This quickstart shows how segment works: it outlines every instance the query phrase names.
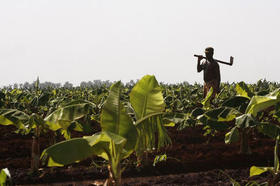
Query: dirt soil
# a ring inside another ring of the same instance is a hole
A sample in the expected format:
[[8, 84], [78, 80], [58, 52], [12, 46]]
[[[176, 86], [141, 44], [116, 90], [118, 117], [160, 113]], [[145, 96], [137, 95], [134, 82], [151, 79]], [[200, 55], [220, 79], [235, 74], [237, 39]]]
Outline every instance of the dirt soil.
[[[256, 180], [259, 182], [267, 180], [269, 175], [264, 175], [253, 178], [249, 178], [249, 169], [251, 165], [262, 166], [272, 166], [273, 162], [273, 157], [274, 141], [267, 137], [257, 133], [250, 135], [250, 145], [252, 154], [248, 155], [243, 155], [239, 154], [239, 143], [227, 145], [224, 142], [224, 132], [220, 132], [213, 137], [204, 137], [202, 127], [196, 127], [194, 128], [189, 128], [179, 131], [175, 128], [167, 128], [173, 144], [160, 152], [156, 152], [150, 155], [145, 163], [140, 167], [136, 168], [135, 163], [135, 157], [131, 157], [124, 162], [126, 169], [124, 172], [122, 181], [123, 185], [231, 185], [230, 180], [225, 174], [229, 176], [244, 185], [249, 181]], [[0, 135], [0, 168], [8, 168], [12, 176], [13, 182], [16, 185], [96, 185], [103, 182], [107, 178], [108, 174], [106, 167], [97, 168], [93, 165], [93, 161], [101, 165], [101, 159], [95, 158], [86, 160], [76, 164], [62, 168], [48, 168], [42, 165], [38, 173], [31, 173], [30, 167], [30, 163], [32, 136], [28, 135], [24, 136], [14, 133], [15, 128], [8, 126], [1, 126]], [[156, 166], [152, 166], [154, 157], [160, 154], [167, 154], [167, 160], [156, 164]], [[48, 133], [40, 138], [40, 145], [41, 151], [48, 146]]]

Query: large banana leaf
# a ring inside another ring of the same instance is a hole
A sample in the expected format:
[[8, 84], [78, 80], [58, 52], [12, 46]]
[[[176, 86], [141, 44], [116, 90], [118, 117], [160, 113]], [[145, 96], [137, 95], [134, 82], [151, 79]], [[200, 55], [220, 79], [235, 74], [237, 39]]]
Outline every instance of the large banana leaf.
[[0, 109], [0, 124], [3, 125], [15, 125], [18, 129], [22, 129], [25, 130], [29, 120], [29, 115], [21, 111], [14, 109]]
[[232, 107], [243, 113], [245, 113], [245, 111], [250, 100], [248, 97], [239, 96], [235, 96], [233, 97], [232, 97], [228, 99], [222, 103], [222, 106], [228, 107]]
[[261, 122], [263, 123], [259, 123], [257, 126], [259, 131], [268, 136], [274, 139], [276, 139], [278, 135], [279, 137], [280, 133], [280, 126], [274, 124], [268, 123], [267, 123]]
[[111, 162], [113, 158], [122, 158], [123, 148], [126, 142], [126, 139], [120, 136], [113, 133], [109, 132], [102, 131], [102, 132], [96, 134], [92, 136], [87, 136], [83, 138], [75, 138], [58, 143], [46, 149], [42, 153], [41, 158], [49, 163], [46, 164], [49, 166], [62, 166], [81, 161], [94, 155], [99, 156]]
[[92, 103], [87, 101], [79, 101], [77, 102], [72, 103], [74, 104], [69, 104], [66, 106], [58, 109], [49, 115], [44, 119], [49, 126], [51, 130], [56, 130], [61, 129], [61, 128], [65, 130], [70, 126], [72, 122], [76, 121], [82, 118], [91, 112], [89, 111], [95, 107], [96, 106]]
[[276, 105], [276, 103], [280, 102], [280, 92], [278, 88], [276, 91], [272, 92], [272, 93], [265, 96], [256, 96], [252, 97], [252, 98], [245, 112], [245, 113], [249, 114], [253, 114], [251, 115], [256, 116], [258, 112], [259, 112], [274, 105]]
[[211, 87], [209, 91], [207, 93], [206, 97], [202, 100], [202, 104], [204, 108], [209, 108], [211, 104], [211, 101], [213, 93], [213, 88]]
[[125, 108], [121, 102], [120, 103], [121, 86], [121, 82], [119, 81], [111, 86], [109, 95], [103, 107], [101, 115], [101, 126], [103, 131], [108, 131], [119, 135], [127, 139], [127, 142], [124, 148], [125, 148], [128, 153], [130, 153], [134, 150], [136, 143], [138, 135], [136, 128], [133, 124], [131, 119], [127, 113]]
[[236, 88], [237, 95], [238, 95], [249, 98], [250, 99], [253, 95], [254, 97], [254, 95], [247, 85], [243, 82], [241, 82], [237, 84], [235, 90]]
[[236, 121], [235, 125], [239, 128], [247, 128], [256, 126], [258, 124], [254, 119], [251, 114], [244, 114], [240, 116], [239, 115], [236, 119]]
[[142, 118], [149, 114], [159, 112], [163, 112], [165, 108], [165, 105], [161, 89], [157, 81], [154, 76], [148, 75], [146, 75], [135, 85], [131, 91], [130, 96], [130, 102], [135, 111], [136, 117], [137, 120]]
[[219, 107], [206, 112], [204, 114], [207, 118], [212, 120], [219, 121], [226, 121], [226, 122], [234, 120], [237, 116], [243, 114], [233, 108], [227, 107]]
[[239, 132], [237, 127], [233, 127], [227, 134], [226, 132], [225, 139], [225, 143], [228, 144], [232, 143], [233, 142], [237, 142], [239, 139]]
[[162, 116], [161, 115], [165, 108], [165, 105], [161, 89], [157, 81], [154, 76], [146, 75], [135, 85], [130, 94], [130, 101], [135, 113], [137, 121], [136, 122], [136, 126], [139, 133], [139, 137], [137, 143], [136, 150], [139, 154], [146, 150], [150, 150], [155, 148], [159, 148], [167, 144], [172, 143], [168, 135], [166, 130], [163, 126]]

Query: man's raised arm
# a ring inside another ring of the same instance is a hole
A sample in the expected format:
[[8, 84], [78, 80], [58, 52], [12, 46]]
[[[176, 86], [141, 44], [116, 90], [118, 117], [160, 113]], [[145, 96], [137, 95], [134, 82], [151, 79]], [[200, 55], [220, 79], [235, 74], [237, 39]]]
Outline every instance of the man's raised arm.
[[203, 58], [203, 56], [199, 56], [198, 58], [197, 65], [197, 72], [201, 72], [203, 69], [202, 65], [200, 63]]

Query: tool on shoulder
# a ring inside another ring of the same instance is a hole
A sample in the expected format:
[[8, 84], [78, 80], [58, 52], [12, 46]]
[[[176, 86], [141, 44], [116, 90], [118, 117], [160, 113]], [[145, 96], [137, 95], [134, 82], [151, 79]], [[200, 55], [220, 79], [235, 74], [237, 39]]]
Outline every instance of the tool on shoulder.
[[[233, 64], [234, 59], [231, 55], [230, 58], [230, 62], [226, 62], [215, 59], [214, 59], [216, 62], [228, 65], [232, 66]], [[196, 55], [195, 53], [194, 57], [199, 57], [202, 55]], [[201, 57], [204, 59], [206, 59], [206, 57], [204, 56]]]

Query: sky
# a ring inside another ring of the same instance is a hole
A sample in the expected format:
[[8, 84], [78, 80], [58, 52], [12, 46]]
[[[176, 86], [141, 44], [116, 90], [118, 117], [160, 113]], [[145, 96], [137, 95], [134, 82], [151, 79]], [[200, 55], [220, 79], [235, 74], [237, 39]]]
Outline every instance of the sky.
[[235, 82], [244, 81], [248, 83], [254, 83], [261, 79], [279, 82], [280, 19], [280, 0], [274, 0], [137, 0], [0, 0], [0, 62], [1, 66], [0, 81], [0, 86], [11, 85], [15, 83], [33, 82], [39, 77], [41, 82], [63, 83], [67, 81], [76, 85], [83, 81], [104, 80], [127, 82], [131, 80], [136, 80], [147, 74], [154, 75], [159, 82], [172, 83], [180, 83], [186, 81], [190, 83], [203, 83], [203, 74], [196, 71], [197, 59], [192, 55], [197, 54], [203, 54], [205, 48], [211, 46], [215, 49], [214, 58], [224, 61], [229, 61], [231, 55], [235, 58], [233, 66], [220, 64], [222, 82]]

